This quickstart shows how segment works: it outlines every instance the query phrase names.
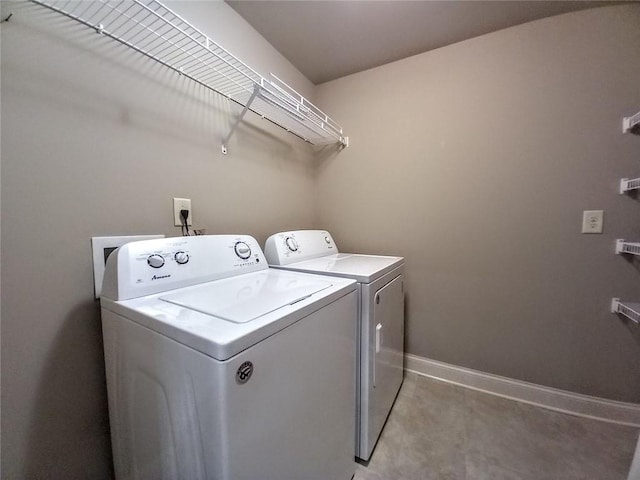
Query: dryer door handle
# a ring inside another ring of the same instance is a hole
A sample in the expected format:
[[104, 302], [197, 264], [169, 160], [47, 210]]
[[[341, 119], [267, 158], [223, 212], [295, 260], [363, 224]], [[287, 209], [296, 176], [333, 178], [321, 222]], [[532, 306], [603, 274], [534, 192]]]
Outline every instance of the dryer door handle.
[[380, 322], [376, 325], [375, 338], [375, 353], [379, 353], [381, 349], [382, 339], [382, 334], [383, 326]]
[[376, 368], [378, 361], [377, 355], [378, 355], [381, 349], [382, 341], [382, 335], [383, 325], [380, 323], [378, 323], [375, 328], [375, 351], [373, 365], [373, 387], [376, 388]]

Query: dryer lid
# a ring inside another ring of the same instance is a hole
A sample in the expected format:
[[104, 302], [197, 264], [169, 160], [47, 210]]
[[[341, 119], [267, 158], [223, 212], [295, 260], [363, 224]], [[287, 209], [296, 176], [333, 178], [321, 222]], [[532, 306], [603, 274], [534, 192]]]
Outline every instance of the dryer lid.
[[332, 286], [329, 281], [320, 280], [309, 278], [273, 277], [264, 272], [264, 274], [242, 276], [218, 281], [198, 286], [173, 294], [162, 296], [160, 300], [235, 323], [246, 323], [277, 310], [282, 307], [296, 303]]
[[351, 278], [362, 283], [370, 283], [405, 263], [403, 257], [399, 257], [359, 254], [339, 253], [304, 261], [297, 262], [287, 265], [283, 268], [292, 270]]

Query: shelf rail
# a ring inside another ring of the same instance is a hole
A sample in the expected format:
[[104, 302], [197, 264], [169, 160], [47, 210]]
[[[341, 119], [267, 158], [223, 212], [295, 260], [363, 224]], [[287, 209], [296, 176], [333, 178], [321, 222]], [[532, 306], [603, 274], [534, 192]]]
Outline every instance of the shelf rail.
[[271, 75], [271, 80], [263, 77], [219, 45], [206, 35], [157, 0], [102, 0], [84, 1], [62, 0], [29, 0], [33, 3], [54, 11], [93, 29], [96, 33], [110, 38], [124, 45], [244, 107], [242, 112], [223, 141], [222, 152], [227, 153], [226, 145], [239, 122], [249, 110], [313, 145], [337, 143], [344, 147], [348, 146], [348, 140], [340, 125], [277, 77]]
[[623, 117], [623, 133], [627, 133], [635, 129], [639, 124], [640, 126], [640, 112], [639, 112], [634, 115], [630, 117]]
[[620, 314], [628, 318], [634, 322], [640, 324], [640, 303], [621, 302], [619, 298], [613, 298], [611, 304], [611, 311], [616, 314]]
[[622, 194], [629, 191], [633, 190], [640, 189], [640, 178], [628, 179], [629, 178], [624, 178], [620, 180], [620, 186], [619, 193]]
[[625, 254], [640, 255], [640, 243], [636, 242], [627, 242], [622, 239], [616, 239], [616, 254]]

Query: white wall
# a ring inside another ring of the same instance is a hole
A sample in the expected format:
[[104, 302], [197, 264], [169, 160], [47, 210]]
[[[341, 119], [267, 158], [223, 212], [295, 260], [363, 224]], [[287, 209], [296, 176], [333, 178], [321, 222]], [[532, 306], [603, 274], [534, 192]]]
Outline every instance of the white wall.
[[[318, 102], [346, 127], [351, 146], [338, 156], [325, 155], [318, 167], [318, 204], [321, 227], [330, 229], [341, 249], [406, 256], [407, 298], [406, 348], [409, 353], [473, 369], [581, 393], [630, 402], [640, 402], [640, 328], [609, 313], [611, 297], [640, 300], [640, 263], [614, 255], [615, 238], [640, 239], [640, 204], [637, 197], [618, 195], [619, 178], [640, 175], [640, 135], [621, 135], [622, 117], [640, 111], [640, 4], [588, 10], [545, 19], [490, 34], [323, 84], [318, 89]], [[603, 235], [580, 235], [582, 210], [605, 209], [605, 229]]]

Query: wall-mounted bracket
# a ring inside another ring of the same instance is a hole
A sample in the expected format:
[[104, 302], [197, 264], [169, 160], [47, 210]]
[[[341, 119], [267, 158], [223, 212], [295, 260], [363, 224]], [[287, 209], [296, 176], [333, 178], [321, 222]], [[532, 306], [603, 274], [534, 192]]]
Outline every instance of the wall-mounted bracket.
[[640, 243], [634, 242], [627, 242], [622, 239], [616, 239], [616, 254], [625, 254], [640, 255]]
[[623, 120], [623, 133], [627, 133], [631, 131], [640, 124], [640, 112], [630, 117], [624, 117]]
[[228, 134], [225, 138], [222, 143], [221, 150], [222, 154], [226, 155], [228, 153], [227, 149], [227, 145], [229, 141], [236, 129], [239, 124], [242, 120], [249, 109], [251, 105], [259, 93], [260, 87], [255, 84], [253, 92], [251, 96], [244, 107], [242, 111], [235, 120]]
[[635, 303], [621, 302], [619, 298], [612, 298], [611, 305], [611, 312], [616, 314], [620, 314], [628, 318], [634, 322], [640, 324], [640, 303]]
[[626, 192], [631, 190], [635, 190], [640, 188], [640, 178], [628, 179], [629, 178], [624, 178], [620, 180], [620, 187], [619, 192], [620, 194], [624, 194]]

